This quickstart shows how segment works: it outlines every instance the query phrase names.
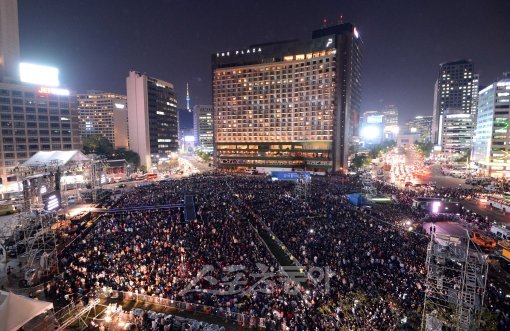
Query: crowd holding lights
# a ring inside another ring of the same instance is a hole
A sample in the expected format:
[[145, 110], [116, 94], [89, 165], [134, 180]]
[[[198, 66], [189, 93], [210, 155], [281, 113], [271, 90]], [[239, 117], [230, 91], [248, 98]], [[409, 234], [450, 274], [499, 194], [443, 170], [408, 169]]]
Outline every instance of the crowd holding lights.
[[[417, 231], [404, 231], [410, 220], [417, 220], [424, 215], [403, 206], [410, 205], [415, 192], [406, 192], [378, 183], [378, 190], [396, 195], [399, 205], [374, 206], [373, 210], [363, 210], [348, 204], [344, 194], [359, 190], [357, 177], [335, 177], [313, 178], [312, 193], [306, 203], [294, 196], [294, 184], [282, 182], [271, 183], [258, 176], [243, 177], [239, 176], [211, 175], [193, 177], [168, 184], [154, 184], [129, 192], [120, 200], [119, 207], [157, 205], [179, 202], [185, 192], [197, 192], [198, 221], [183, 223], [182, 210], [138, 211], [106, 216], [99, 220], [92, 231], [67, 250], [62, 265], [64, 272], [51, 291], [63, 304], [88, 292], [97, 286], [210, 306], [217, 313], [245, 326], [255, 324], [273, 330], [342, 329], [397, 329], [407, 323], [418, 326], [423, 294], [425, 252], [428, 239]], [[278, 263], [258, 238], [269, 229], [278, 237], [294, 258], [308, 268], [314, 267], [325, 268], [328, 282], [291, 283], [294, 291], [288, 291], [289, 283], [278, 279], [259, 288], [254, 287], [258, 279], [251, 276], [256, 272], [260, 273], [260, 264], [267, 266], [266, 271], [278, 275]], [[220, 281], [230, 265], [244, 266], [240, 276], [244, 286], [234, 293], [228, 293], [228, 284]], [[493, 288], [489, 302], [492, 307], [505, 307], [504, 299], [497, 296], [497, 288]], [[212, 265], [211, 277], [192, 282], [205, 265]], [[508, 316], [500, 312], [498, 318], [505, 323]]]

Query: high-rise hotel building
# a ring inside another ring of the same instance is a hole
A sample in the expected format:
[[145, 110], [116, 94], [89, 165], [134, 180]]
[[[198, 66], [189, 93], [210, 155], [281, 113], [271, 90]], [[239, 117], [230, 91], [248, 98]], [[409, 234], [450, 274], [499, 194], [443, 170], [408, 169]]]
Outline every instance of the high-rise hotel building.
[[89, 91], [89, 93], [77, 95], [78, 103], [78, 108], [80, 124], [80, 134], [82, 137], [94, 135], [101, 135], [110, 141], [115, 148], [121, 148], [128, 149], [128, 117], [127, 100], [126, 96], [108, 92]]
[[[440, 145], [444, 151], [455, 153], [470, 150], [476, 115], [476, 109], [478, 86], [478, 77], [474, 72], [474, 66], [471, 60], [457, 60], [457, 61], [442, 63], [440, 66], [439, 75], [435, 85], [434, 104], [432, 131], [432, 136], [434, 143]], [[456, 132], [462, 133], [456, 136]]]
[[174, 90], [173, 84], [161, 80], [136, 71], [130, 71], [126, 80], [127, 88], [129, 143], [130, 149], [138, 153], [140, 157], [141, 165], [145, 166], [149, 171], [152, 167], [152, 164], [157, 164], [161, 158], [166, 158], [173, 152], [178, 151], [178, 125], [177, 102]]
[[362, 43], [357, 30], [352, 24], [348, 23], [313, 31], [311, 40], [282, 42], [255, 45], [240, 49], [220, 52], [212, 55], [215, 159], [219, 168], [237, 170], [245, 168], [256, 169], [266, 172], [278, 168], [323, 172], [342, 171], [347, 168], [349, 147], [358, 136], [359, 113], [361, 100], [361, 65]]

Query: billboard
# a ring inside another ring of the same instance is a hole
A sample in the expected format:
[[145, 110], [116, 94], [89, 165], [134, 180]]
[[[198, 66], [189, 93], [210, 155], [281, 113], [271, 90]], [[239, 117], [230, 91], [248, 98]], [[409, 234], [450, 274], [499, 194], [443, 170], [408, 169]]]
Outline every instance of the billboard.
[[303, 179], [307, 181], [311, 180], [311, 176], [310, 172], [306, 171], [272, 171], [271, 173], [271, 177], [272, 181], [282, 180], [289, 181], [293, 181], [297, 182], [299, 179]]
[[368, 117], [367, 115], [366, 122], [368, 124], [378, 124], [383, 123], [383, 115], [369, 115]]
[[60, 191], [57, 190], [50, 193], [46, 193], [41, 195], [43, 201], [44, 207], [45, 210], [50, 211], [56, 211], [61, 208], [61, 198]]
[[19, 66], [20, 81], [26, 83], [42, 85], [56, 87], [60, 85], [59, 80], [59, 68], [41, 65], [29, 63], [20, 63]]

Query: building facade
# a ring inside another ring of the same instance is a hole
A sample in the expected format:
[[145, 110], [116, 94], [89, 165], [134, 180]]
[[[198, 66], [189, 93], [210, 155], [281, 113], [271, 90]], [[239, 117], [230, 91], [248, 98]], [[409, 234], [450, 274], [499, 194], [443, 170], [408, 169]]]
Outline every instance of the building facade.
[[156, 164], [160, 158], [166, 158], [173, 152], [178, 151], [178, 126], [177, 101], [172, 84], [136, 71], [130, 71], [126, 80], [127, 90], [129, 137], [129, 143], [130, 149], [138, 153], [140, 157], [141, 164], [150, 170], [153, 164]]
[[415, 117], [405, 125], [405, 129], [403, 133], [409, 133], [418, 135], [417, 142], [424, 143], [430, 143], [432, 140], [432, 135], [431, 135], [433, 116], [424, 116], [420, 115]]
[[77, 94], [79, 119], [80, 123], [80, 134], [82, 137], [94, 135], [100, 135], [109, 140], [116, 149], [121, 148], [128, 149], [128, 120], [127, 97], [123, 95], [107, 92], [90, 91], [88, 94]]
[[420, 136], [418, 134], [414, 133], [402, 133], [400, 134], [399, 134], [396, 140], [396, 145], [399, 147], [410, 147], [412, 146], [419, 141]]
[[465, 153], [469, 153], [471, 148], [474, 131], [474, 115], [470, 113], [465, 113], [463, 110], [447, 109], [441, 117], [438, 143], [441, 147], [442, 152], [443, 152], [450, 157], [457, 157]]
[[279, 42], [252, 46], [247, 48], [218, 53], [212, 56], [213, 74], [213, 90], [215, 159], [218, 167], [233, 170], [248, 168], [266, 172], [276, 168], [289, 169], [305, 169], [320, 172], [342, 171], [347, 169], [349, 146], [357, 139], [359, 128], [359, 111], [361, 100], [361, 54], [362, 42], [356, 29], [352, 24], [342, 24], [314, 31], [310, 41]]
[[360, 140], [363, 146], [368, 147], [379, 144], [383, 141], [384, 137], [384, 116], [382, 112], [378, 111], [366, 111], [361, 118], [360, 131]]
[[0, 159], [0, 191], [7, 193], [19, 190], [15, 168], [19, 166], [39, 151], [67, 151], [81, 149], [81, 142], [79, 130], [76, 96], [64, 89], [44, 87], [17, 83], [0, 83], [0, 128], [1, 132]]
[[18, 76], [18, 67], [20, 55], [19, 36], [18, 17], [17, 0], [2, 0], [0, 3], [0, 80], [17, 80]]
[[212, 152], [214, 143], [213, 138], [213, 107], [210, 105], [196, 105], [193, 109], [193, 123], [195, 140], [195, 144], [200, 147], [203, 151]]
[[399, 131], [399, 117], [398, 108], [394, 105], [385, 105], [382, 111], [384, 123], [383, 121], [384, 128], [383, 131], [383, 140], [391, 140], [396, 141]]
[[179, 130], [179, 147], [180, 151], [184, 152], [191, 153], [195, 150], [196, 146], [196, 142], [194, 134], [194, 128], [182, 128], [182, 126]]
[[[470, 118], [474, 121], [476, 114], [476, 102], [477, 94], [472, 94], [478, 90], [478, 78], [474, 71], [474, 66], [471, 60], [459, 60], [457, 61], [442, 63], [440, 66], [439, 75], [435, 87], [432, 135], [435, 144], [441, 145], [444, 151], [446, 146], [441, 144], [441, 135], [445, 136], [441, 131], [444, 127], [445, 118], [444, 117], [447, 110], [451, 115], [456, 114], [459, 119], [461, 114], [470, 114], [464, 118]], [[465, 145], [461, 148], [468, 150], [471, 148], [471, 139], [466, 140], [462, 139]], [[474, 123], [468, 126], [474, 129]], [[468, 136], [472, 136], [473, 132], [472, 133]]]
[[510, 177], [510, 134], [509, 130], [510, 122], [510, 74], [506, 73], [502, 79], [492, 84], [480, 91], [477, 116], [477, 122], [473, 144], [471, 159], [479, 169], [481, 174], [496, 177]]

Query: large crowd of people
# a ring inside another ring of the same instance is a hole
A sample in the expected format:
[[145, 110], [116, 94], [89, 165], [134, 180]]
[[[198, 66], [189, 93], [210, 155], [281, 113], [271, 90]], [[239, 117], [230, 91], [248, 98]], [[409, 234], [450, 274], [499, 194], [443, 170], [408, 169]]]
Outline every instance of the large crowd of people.
[[[182, 208], [145, 210], [107, 214], [97, 221], [93, 230], [66, 251], [62, 264], [64, 271], [58, 292], [65, 293], [67, 299], [87, 292], [96, 287], [109, 287], [115, 290], [158, 296], [162, 298], [195, 303], [214, 307], [229, 316], [238, 313], [264, 318], [270, 324], [282, 323], [279, 314], [301, 309], [301, 305], [296, 303], [291, 307], [292, 298], [280, 294], [283, 282], [279, 278], [277, 262], [259, 239], [256, 232], [251, 226], [244, 211], [229, 195], [228, 187], [222, 183], [228, 178], [210, 177], [208, 178], [192, 178], [169, 184], [148, 186], [143, 188], [139, 199], [133, 199], [133, 192], [119, 202], [118, 207], [138, 205], [145, 206], [149, 203], [163, 205], [180, 202], [174, 191], [181, 189], [181, 193], [198, 192], [198, 219], [187, 222], [182, 215]], [[277, 285], [269, 288], [270, 283], [261, 283], [255, 275], [263, 273], [273, 274]], [[273, 314], [275, 308], [278, 314]]]
[[[313, 323], [323, 329], [346, 327], [350, 329], [397, 329], [403, 319], [410, 317], [416, 318], [424, 296], [423, 291], [425, 251], [428, 240], [423, 236], [408, 232], [395, 226], [400, 219], [407, 216], [390, 207], [368, 211], [361, 210], [349, 204], [345, 197], [345, 193], [352, 193], [356, 188], [355, 182], [341, 184], [331, 178], [316, 178], [313, 182], [310, 196], [304, 201], [295, 197], [287, 183], [266, 185], [261, 194], [250, 196], [252, 209], [256, 210], [262, 221], [287, 245], [294, 256], [305, 266], [327, 267], [333, 275], [329, 280], [329, 288], [312, 292], [311, 299], [314, 303], [314, 311], [327, 313], [317, 314]], [[287, 186], [288, 194], [282, 194]], [[381, 222], [375, 221], [374, 214]]]
[[[240, 312], [249, 319], [260, 319], [267, 330], [394, 330], [406, 327], [419, 328], [424, 297], [425, 260], [428, 237], [419, 231], [409, 231], [401, 225], [404, 220], [421, 218], [423, 214], [409, 208], [414, 193], [400, 191], [381, 183], [377, 189], [395, 196], [399, 203], [361, 209], [348, 203], [345, 194], [360, 191], [357, 177], [314, 177], [307, 199], [295, 195], [295, 184], [287, 182], [269, 182], [262, 176], [201, 175], [165, 183], [148, 185], [128, 192], [117, 201], [116, 208], [181, 204], [184, 194], [194, 194], [196, 198], [197, 220], [184, 220], [182, 208], [136, 210], [106, 214], [97, 220], [94, 228], [67, 249], [62, 260], [63, 275], [49, 291], [62, 304], [82, 296], [97, 287], [150, 295], [209, 306], [228, 317]], [[258, 234], [263, 228], [275, 234], [295, 260], [307, 268], [315, 268], [322, 276], [315, 281], [289, 282], [284, 278], [278, 262]], [[261, 281], [260, 274], [271, 275], [270, 280]]]

